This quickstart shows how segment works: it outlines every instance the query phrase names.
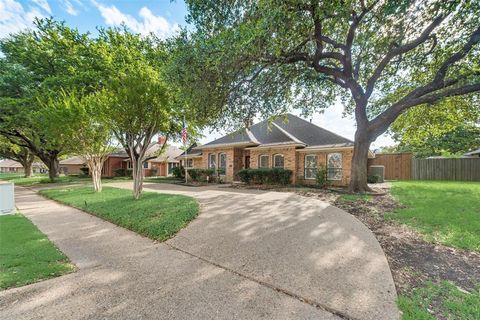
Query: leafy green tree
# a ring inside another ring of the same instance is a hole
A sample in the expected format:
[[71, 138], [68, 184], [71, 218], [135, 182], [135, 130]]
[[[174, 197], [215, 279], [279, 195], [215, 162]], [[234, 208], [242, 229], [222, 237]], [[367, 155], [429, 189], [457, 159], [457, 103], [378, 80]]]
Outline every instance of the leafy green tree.
[[[35, 21], [36, 30], [22, 31], [0, 40], [0, 49], [4, 57], [0, 58], [0, 134], [6, 137], [13, 143], [29, 149], [32, 153], [45, 163], [49, 170], [49, 175], [52, 180], [59, 175], [59, 156], [63, 151], [64, 142], [61, 135], [53, 137], [45, 131], [46, 125], [39, 121], [40, 100], [44, 97], [71, 88], [90, 90], [98, 84], [98, 75], [94, 60], [89, 55], [89, 48], [91, 41], [88, 34], [82, 34], [62, 23], [49, 19]], [[59, 128], [63, 127], [64, 122], [56, 122]]]
[[391, 131], [395, 140], [399, 143], [398, 149], [407, 150], [413, 152], [417, 157], [421, 157], [439, 155], [460, 155], [465, 153], [480, 146], [480, 101], [478, 96], [472, 96], [467, 99], [464, 97], [459, 97], [446, 99], [434, 106], [428, 105], [421, 105], [410, 109], [399, 117], [392, 125]]
[[[103, 90], [96, 93], [84, 95], [74, 91], [69, 93], [62, 92], [56, 97], [50, 97], [42, 103], [42, 108], [39, 113], [39, 121], [45, 125], [45, 130], [48, 134], [47, 139], [55, 139], [61, 136], [64, 142], [63, 147], [66, 152], [76, 155], [83, 159], [87, 164], [93, 182], [94, 190], [101, 193], [102, 189], [101, 177], [103, 166], [109, 155], [115, 148], [113, 141], [113, 133], [109, 125], [108, 115], [105, 111], [106, 99], [109, 99]], [[65, 124], [58, 127], [59, 123]]]
[[95, 45], [96, 58], [102, 63], [102, 76], [104, 80], [105, 92], [108, 96], [105, 105], [105, 111], [108, 116], [109, 124], [116, 138], [126, 151], [132, 161], [134, 186], [133, 187], [133, 195], [136, 200], [140, 197], [143, 186], [143, 164], [148, 158], [147, 151], [154, 136], [159, 134], [165, 136], [166, 140], [178, 135], [181, 129], [181, 113], [172, 102], [168, 84], [161, 77], [166, 59], [164, 47], [160, 41], [151, 36], [147, 37], [131, 33], [124, 29], [101, 30], [99, 38]]
[[177, 49], [176, 62], [178, 73], [176, 82], [183, 86], [185, 100], [195, 102], [199, 115], [225, 121], [212, 121], [213, 125], [222, 126], [230, 120], [249, 120], [254, 115], [270, 116], [280, 114], [291, 108], [301, 109], [307, 113], [328, 107], [337, 99], [341, 98], [348, 112], [354, 114], [357, 123], [350, 190], [357, 193], [367, 190], [367, 159], [369, 146], [380, 135], [405, 111], [415, 106], [434, 103], [446, 98], [480, 91], [479, 69], [480, 15], [480, 2], [465, 0], [443, 1], [348, 0], [344, 1], [280, 0], [234, 1], [186, 0], [189, 12], [187, 20], [194, 25], [194, 32], [184, 31], [176, 40]]
[[12, 143], [4, 137], [0, 136], [0, 158], [10, 159], [19, 162], [23, 166], [24, 170], [25, 177], [30, 177], [32, 174], [32, 165], [35, 157], [28, 148], [21, 147], [17, 145]]

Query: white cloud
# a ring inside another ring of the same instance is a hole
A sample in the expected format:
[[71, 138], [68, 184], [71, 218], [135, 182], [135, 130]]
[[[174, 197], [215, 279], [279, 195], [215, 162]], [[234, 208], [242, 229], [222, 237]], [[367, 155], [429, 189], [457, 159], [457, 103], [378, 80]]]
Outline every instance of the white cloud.
[[[62, 0], [62, 3], [64, 7], [66, 12], [71, 15], [73, 16], [77, 16], [78, 15], [78, 11], [74, 6], [71, 1], [67, 0]], [[78, 3], [80, 2], [75, 1]]]
[[47, 0], [34, 0], [32, 1], [45, 11], [49, 13], [49, 14], [53, 14], [52, 13], [51, 9]]
[[106, 24], [112, 26], [117, 26], [123, 23], [134, 32], [146, 35], [152, 32], [158, 36], [164, 38], [180, 30], [178, 24], [171, 24], [163, 17], [154, 15], [148, 7], [142, 7], [138, 14], [141, 19], [139, 20], [128, 14], [121, 12], [115, 5], [107, 6], [92, 0], [92, 3], [97, 7], [104, 19]]
[[[39, 1], [35, 1], [33, 2], [39, 6], [31, 6], [27, 11], [20, 2], [13, 0], [0, 0], [0, 38], [7, 37], [10, 33], [14, 33], [24, 29], [32, 27], [35, 17], [40, 18], [44, 18], [46, 14], [51, 13], [48, 11], [49, 7], [47, 2]], [[41, 3], [48, 6], [48, 9], [39, 4]]]

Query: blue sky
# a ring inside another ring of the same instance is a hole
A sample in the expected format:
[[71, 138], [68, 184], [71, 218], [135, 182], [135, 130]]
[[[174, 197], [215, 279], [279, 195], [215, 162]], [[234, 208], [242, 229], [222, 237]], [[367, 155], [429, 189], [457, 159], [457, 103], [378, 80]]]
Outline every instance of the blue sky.
[[[132, 31], [144, 34], [152, 32], [164, 38], [171, 36], [178, 30], [180, 26], [185, 26], [185, 16], [187, 12], [185, 4], [182, 0], [172, 1], [166, 0], [45, 0], [0, 0], [0, 38], [4, 37], [10, 33], [31, 27], [34, 17], [53, 17], [59, 20], [64, 20], [69, 25], [77, 28], [81, 31], [96, 34], [96, 26], [115, 26], [124, 22]], [[312, 118], [312, 122], [345, 137], [353, 140], [355, 129], [355, 121], [350, 117], [343, 117], [343, 106], [338, 103], [330, 107], [322, 114], [317, 113]], [[385, 136], [381, 136], [372, 144], [372, 148], [393, 144], [392, 138]], [[224, 132], [211, 132], [207, 130], [201, 142], [205, 143], [226, 133]]]

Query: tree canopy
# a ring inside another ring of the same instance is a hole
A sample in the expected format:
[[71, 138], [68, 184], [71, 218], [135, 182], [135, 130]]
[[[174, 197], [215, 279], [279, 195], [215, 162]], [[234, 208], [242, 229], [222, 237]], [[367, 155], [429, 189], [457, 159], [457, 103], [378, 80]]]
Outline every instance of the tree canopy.
[[177, 61], [180, 69], [178, 77], [192, 101], [196, 101], [200, 111], [224, 119], [216, 124], [222, 126], [226, 123], [239, 124], [257, 114], [265, 117], [281, 114], [291, 107], [309, 113], [328, 107], [337, 99], [342, 99], [347, 111], [355, 115], [357, 126], [352, 172], [351, 190], [362, 191], [366, 189], [366, 160], [370, 143], [387, 130], [399, 115], [414, 106], [435, 103], [446, 97], [459, 96], [480, 90], [479, 68], [480, 14], [480, 2], [465, 0], [447, 1], [383, 0], [313, 1], [309, 0], [289, 1], [278, 0], [232, 1], [186, 0], [189, 11], [188, 21], [195, 25], [195, 32], [183, 32], [177, 41], [181, 52]]

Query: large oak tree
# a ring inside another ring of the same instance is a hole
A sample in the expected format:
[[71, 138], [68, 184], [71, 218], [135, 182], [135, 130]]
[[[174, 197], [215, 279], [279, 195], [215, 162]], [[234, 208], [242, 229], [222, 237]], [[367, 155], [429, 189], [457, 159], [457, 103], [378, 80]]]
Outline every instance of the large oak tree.
[[346, 111], [354, 114], [357, 126], [352, 167], [351, 192], [367, 191], [367, 157], [370, 144], [390, 126], [403, 112], [417, 105], [433, 105], [446, 97], [461, 96], [480, 90], [480, 2], [465, 0], [444, 1], [440, 0], [334, 0], [330, 1], [308, 0], [242, 0], [232, 1], [186, 0], [189, 11], [188, 20], [196, 27], [194, 32], [184, 31], [177, 39], [178, 53], [178, 82], [184, 85], [185, 95], [198, 106], [199, 114], [226, 120], [215, 123], [220, 127], [229, 119], [241, 120], [257, 114], [264, 116], [279, 115], [291, 107], [311, 112], [327, 107], [340, 98], [346, 107]]

